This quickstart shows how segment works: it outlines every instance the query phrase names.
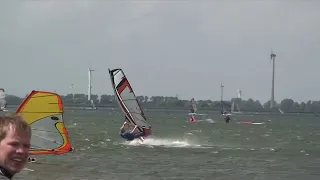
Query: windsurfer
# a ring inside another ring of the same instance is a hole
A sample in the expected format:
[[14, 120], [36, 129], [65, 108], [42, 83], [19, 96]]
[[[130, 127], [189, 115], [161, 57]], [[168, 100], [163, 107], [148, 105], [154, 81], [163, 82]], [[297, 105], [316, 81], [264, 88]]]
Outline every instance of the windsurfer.
[[[137, 125], [130, 131], [131, 130], [127, 130], [129, 129], [129, 125], [128, 124], [126, 120], [120, 129], [120, 136], [125, 139], [129, 141], [131, 141], [137, 138], [139, 138], [145, 136], [150, 134], [150, 130], [151, 129], [146, 129], [142, 127], [143, 128], [143, 132], [135, 132], [136, 128], [137, 130], [138, 125]], [[146, 131], [147, 133], [147, 130], [149, 130], [148, 133], [149, 132], [147, 135]]]
[[226, 123], [229, 123], [230, 119], [230, 116], [228, 115], [226, 115], [225, 119]]
[[36, 162], [36, 158], [34, 158], [28, 157], [28, 162], [32, 163], [35, 162]]
[[222, 115], [226, 117], [224, 117], [226, 123], [230, 123], [229, 122], [231, 119], [230, 115], [226, 113], [228, 112], [224, 111], [221, 111]]

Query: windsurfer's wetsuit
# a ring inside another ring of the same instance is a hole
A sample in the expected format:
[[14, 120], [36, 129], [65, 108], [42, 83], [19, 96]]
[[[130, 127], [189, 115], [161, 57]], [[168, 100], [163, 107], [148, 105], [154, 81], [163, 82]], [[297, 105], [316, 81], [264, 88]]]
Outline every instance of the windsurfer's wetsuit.
[[1, 166], [0, 167], [0, 180], [9, 180], [7, 179], [11, 180], [13, 176], [13, 174], [9, 173], [10, 172]]
[[129, 141], [131, 141], [137, 138], [144, 136], [145, 133], [143, 132], [137, 132], [139, 133], [131, 132], [122, 132], [124, 133], [120, 133], [120, 136], [125, 139]]
[[230, 123], [229, 122], [231, 119], [229, 115], [228, 116], [226, 111], [221, 111], [221, 114], [226, 117], [224, 118], [226, 123]]
[[120, 136], [125, 139], [129, 141], [131, 141], [135, 139], [135, 137], [134, 133], [128, 132], [123, 132], [125, 133], [120, 133]]
[[229, 123], [230, 119], [229, 115], [228, 114], [225, 118], [226, 123]]
[[123, 138], [129, 141], [131, 141], [137, 138], [143, 137], [144, 136], [148, 136], [151, 132], [151, 130], [146, 128], [143, 128], [143, 132], [125, 132], [123, 128], [122, 131], [121, 129], [120, 136]]

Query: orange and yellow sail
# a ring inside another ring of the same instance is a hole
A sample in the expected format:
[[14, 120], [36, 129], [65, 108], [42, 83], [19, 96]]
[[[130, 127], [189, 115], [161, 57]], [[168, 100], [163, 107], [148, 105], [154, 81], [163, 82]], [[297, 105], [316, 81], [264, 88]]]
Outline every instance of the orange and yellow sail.
[[61, 97], [56, 93], [40, 91], [35, 91], [35, 90], [30, 93], [22, 103], [17, 110], [17, 113], [23, 117], [28, 123], [32, 129], [31, 148], [30, 153], [31, 155], [52, 154], [63, 154], [72, 151], [72, 148], [68, 137], [68, 133], [65, 127], [63, 118], [64, 108]]

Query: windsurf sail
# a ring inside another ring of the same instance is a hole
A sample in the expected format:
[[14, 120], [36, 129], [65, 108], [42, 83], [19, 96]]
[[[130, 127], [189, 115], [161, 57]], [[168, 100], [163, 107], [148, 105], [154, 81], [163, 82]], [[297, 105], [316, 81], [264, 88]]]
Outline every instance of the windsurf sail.
[[[239, 104], [236, 104], [235, 101], [233, 101], [231, 107], [231, 113], [237, 114], [241, 113], [239, 106]], [[235, 111], [235, 110], [235, 105], [237, 109], [237, 111]]]
[[137, 129], [141, 132], [143, 132], [142, 127], [149, 128], [150, 130], [151, 126], [148, 123], [145, 116], [143, 111], [140, 105], [130, 84], [122, 69], [116, 69], [110, 70], [109, 68], [109, 72], [116, 99], [121, 109], [127, 118], [129, 122], [133, 124], [134, 125], [138, 125]]
[[279, 108], [278, 107], [279, 112], [283, 115], [284, 113], [284, 111]]
[[6, 99], [5, 90], [2, 88], [0, 88], [0, 111], [5, 111], [6, 109], [6, 104], [7, 106], [6, 102], [5, 97]]
[[90, 100], [91, 105], [92, 109], [97, 109], [97, 107], [95, 105], [93, 100]]
[[61, 98], [58, 94], [50, 92], [38, 91], [33, 90], [24, 100], [17, 110], [17, 114], [21, 115], [27, 122], [30, 126], [32, 130], [31, 144], [30, 155], [56, 154], [62, 154], [67, 153], [72, 151], [73, 149], [69, 140], [68, 135], [67, 129], [65, 128], [64, 121], [63, 117], [64, 109], [63, 103]]
[[227, 112], [231, 113], [231, 111], [232, 105], [228, 102], [224, 101], [220, 101], [221, 105], [221, 113], [226, 114]]
[[233, 101], [231, 107], [231, 112], [234, 112], [234, 107], [235, 103]]
[[189, 122], [193, 123], [196, 122], [207, 120], [209, 120], [209, 118], [207, 116], [209, 115], [205, 114], [201, 114], [197, 113], [198, 109], [197, 110], [196, 102], [194, 98], [193, 97], [190, 101], [190, 105], [191, 105], [190, 109], [190, 113], [188, 113], [189, 117]]
[[193, 97], [190, 102], [191, 102], [191, 110], [190, 108], [191, 113], [196, 113], [197, 109], [196, 104], [196, 102]]

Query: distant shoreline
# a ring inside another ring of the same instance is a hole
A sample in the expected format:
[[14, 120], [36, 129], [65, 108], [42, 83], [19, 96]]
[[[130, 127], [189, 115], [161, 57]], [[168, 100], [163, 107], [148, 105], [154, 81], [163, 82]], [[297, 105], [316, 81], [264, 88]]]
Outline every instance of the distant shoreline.
[[[89, 109], [88, 110], [89, 106], [78, 106], [64, 105], [66, 111], [67, 110], [73, 110], [92, 111], [101, 111], [105, 110], [110, 111], [116, 111], [121, 112], [121, 110], [116, 106], [97, 106], [97, 109]], [[143, 108], [143, 109], [146, 113], [149, 112], [170, 112], [172, 113], [177, 112], [182, 113], [182, 112], [186, 113], [186, 116], [189, 112], [190, 111], [182, 108]], [[234, 114], [235, 116], [248, 115], [280, 115], [279, 111], [254, 111], [256, 112], [250, 111], [243, 111], [242, 114]], [[317, 116], [320, 113], [300, 112], [293, 112], [289, 113], [287, 113], [283, 114], [286, 116], [299, 115], [305, 114], [303, 115], [308, 115], [308, 114]], [[216, 110], [212, 109], [213, 110], [208, 109], [204, 109], [204, 110], [199, 111], [199, 113], [216, 114], [221, 114], [220, 110]], [[8, 105], [9, 112], [11, 112], [18, 108], [18, 105]]]

